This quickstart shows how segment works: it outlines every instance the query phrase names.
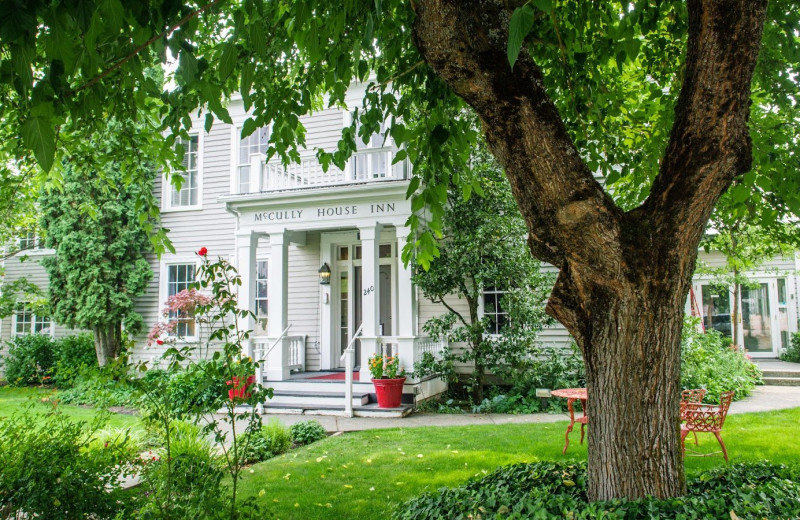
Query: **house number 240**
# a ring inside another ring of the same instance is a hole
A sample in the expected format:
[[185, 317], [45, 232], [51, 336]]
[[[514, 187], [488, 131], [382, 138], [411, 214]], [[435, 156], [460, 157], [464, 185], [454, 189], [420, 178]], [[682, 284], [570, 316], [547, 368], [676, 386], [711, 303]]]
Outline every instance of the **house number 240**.
[[374, 292], [374, 286], [371, 286], [363, 290], [363, 295], [366, 296]]

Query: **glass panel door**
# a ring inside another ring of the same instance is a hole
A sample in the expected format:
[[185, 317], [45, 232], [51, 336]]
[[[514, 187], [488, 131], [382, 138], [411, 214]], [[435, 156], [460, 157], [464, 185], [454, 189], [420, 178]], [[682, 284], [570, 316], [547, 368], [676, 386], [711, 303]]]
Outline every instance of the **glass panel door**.
[[730, 291], [725, 287], [719, 287], [709, 284], [701, 284], [702, 302], [702, 313], [705, 330], [717, 330], [727, 337], [732, 338], [731, 313], [731, 298]]
[[340, 273], [340, 343], [338, 354], [341, 357], [349, 342], [349, 300], [349, 282], [347, 269]]
[[744, 348], [753, 353], [773, 353], [772, 327], [770, 311], [769, 288], [769, 283], [759, 283], [757, 287], [753, 288], [741, 287], [742, 315], [742, 336]]
[[777, 291], [778, 323], [778, 329], [780, 336], [780, 347], [784, 349], [788, 348], [790, 340], [789, 323], [789, 311], [787, 293], [787, 286], [785, 278], [778, 278], [776, 282]]
[[392, 317], [392, 268], [391, 264], [379, 265], [379, 287], [380, 299], [379, 306], [380, 320], [378, 333], [382, 336], [394, 336], [394, 331]]

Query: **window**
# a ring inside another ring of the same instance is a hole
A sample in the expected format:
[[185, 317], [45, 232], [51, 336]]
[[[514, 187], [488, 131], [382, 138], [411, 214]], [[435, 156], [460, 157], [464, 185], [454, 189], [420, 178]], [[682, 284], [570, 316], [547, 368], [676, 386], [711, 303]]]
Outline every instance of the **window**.
[[386, 127], [385, 123], [381, 123], [379, 131], [371, 135], [366, 144], [357, 132], [356, 139], [356, 152], [353, 157], [354, 178], [358, 180], [364, 180], [380, 178], [391, 177], [391, 151], [383, 149], [392, 146], [391, 138], [385, 135], [386, 131]]
[[256, 282], [255, 305], [255, 310], [257, 326], [256, 333], [266, 333], [268, 322], [268, 261], [258, 261], [256, 271]]
[[[195, 280], [195, 264], [173, 264], [167, 266], [168, 275], [167, 282], [167, 296], [168, 298], [177, 294], [184, 290], [190, 289]], [[170, 321], [175, 320], [177, 323], [176, 327], [170, 332], [170, 336], [177, 337], [195, 337], [195, 321], [193, 315], [184, 311], [170, 311], [168, 318]]]
[[199, 186], [200, 182], [199, 161], [199, 139], [198, 135], [191, 135], [188, 140], [182, 138], [178, 141], [183, 148], [184, 152], [182, 160], [182, 164], [185, 171], [180, 172], [183, 178], [179, 191], [174, 185], [170, 183], [170, 194], [169, 201], [172, 208], [197, 206], [199, 203]]
[[250, 192], [252, 155], [266, 155], [270, 133], [268, 127], [264, 127], [257, 130], [251, 135], [240, 140], [239, 146], [238, 165], [238, 171], [239, 193], [246, 193]]
[[29, 334], [41, 334], [52, 335], [52, 323], [49, 316], [36, 315], [27, 303], [18, 303], [15, 309], [13, 331], [15, 336], [19, 336]]
[[489, 319], [488, 334], [500, 334], [502, 330], [508, 322], [508, 314], [502, 307], [500, 302], [505, 292], [493, 286], [487, 286], [483, 292], [483, 315]]
[[18, 242], [18, 246], [19, 250], [40, 249], [41, 247], [41, 242], [39, 238], [33, 230], [23, 230], [22, 236], [19, 237]]

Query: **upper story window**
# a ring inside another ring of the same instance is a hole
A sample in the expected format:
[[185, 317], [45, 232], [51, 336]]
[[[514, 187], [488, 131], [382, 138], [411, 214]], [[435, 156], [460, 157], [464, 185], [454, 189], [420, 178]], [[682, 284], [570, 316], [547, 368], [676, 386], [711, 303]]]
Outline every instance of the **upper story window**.
[[239, 140], [238, 166], [238, 173], [239, 193], [247, 193], [251, 191], [250, 186], [252, 177], [257, 172], [251, 172], [252, 156], [261, 156], [266, 155], [270, 134], [268, 127], [264, 127], [257, 130], [249, 136]]
[[23, 302], [17, 304], [14, 314], [13, 332], [14, 336], [20, 336], [28, 334], [41, 334], [52, 335], [52, 322], [48, 316], [36, 315], [28, 304]]
[[508, 322], [508, 315], [501, 305], [501, 300], [505, 292], [493, 286], [486, 286], [483, 291], [483, 315], [489, 319], [488, 334], [500, 334], [502, 330]]
[[23, 230], [22, 236], [19, 237], [18, 242], [18, 246], [19, 250], [41, 249], [42, 245], [40, 237], [32, 230]]
[[[189, 290], [195, 281], [195, 275], [196, 267], [194, 263], [187, 263], [183, 264], [171, 264], [167, 266], [167, 298], [171, 297], [179, 293], [184, 290]], [[176, 326], [168, 334], [174, 337], [195, 337], [196, 333], [196, 323], [193, 315], [182, 310], [169, 312], [168, 319], [176, 322]]]
[[386, 128], [386, 123], [381, 123], [379, 131], [371, 135], [366, 144], [358, 134], [356, 137], [356, 152], [353, 158], [354, 179], [363, 180], [391, 177], [392, 144], [390, 136], [385, 136]]
[[185, 170], [181, 172], [183, 179], [180, 189], [177, 189], [174, 184], [169, 183], [169, 208], [176, 208], [193, 207], [199, 205], [200, 186], [199, 149], [199, 135], [190, 135], [189, 139], [180, 138], [178, 142], [184, 150], [182, 161], [183, 166]]

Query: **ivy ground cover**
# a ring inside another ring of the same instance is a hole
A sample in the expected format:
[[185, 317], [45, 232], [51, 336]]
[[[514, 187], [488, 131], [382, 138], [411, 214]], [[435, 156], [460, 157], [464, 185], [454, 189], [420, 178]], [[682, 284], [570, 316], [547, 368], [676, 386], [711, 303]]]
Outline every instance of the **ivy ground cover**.
[[[499, 466], [520, 462], [586, 460], [586, 447], [579, 445], [575, 433], [566, 458], [561, 454], [566, 423], [452, 427], [408, 428], [357, 432], [331, 438], [252, 467], [242, 482], [243, 493], [257, 497], [281, 519], [368, 518], [386, 518], [405, 501], [426, 491], [463, 484], [468, 478], [491, 472]], [[800, 445], [793, 441], [800, 418], [800, 408], [775, 412], [734, 415], [728, 417], [723, 433], [732, 463], [767, 460], [777, 463], [793, 464], [800, 459]], [[702, 470], [726, 464], [720, 455], [707, 457], [687, 457], [687, 473], [691, 476]], [[719, 449], [713, 436], [701, 436], [698, 451], [708, 453]]]

